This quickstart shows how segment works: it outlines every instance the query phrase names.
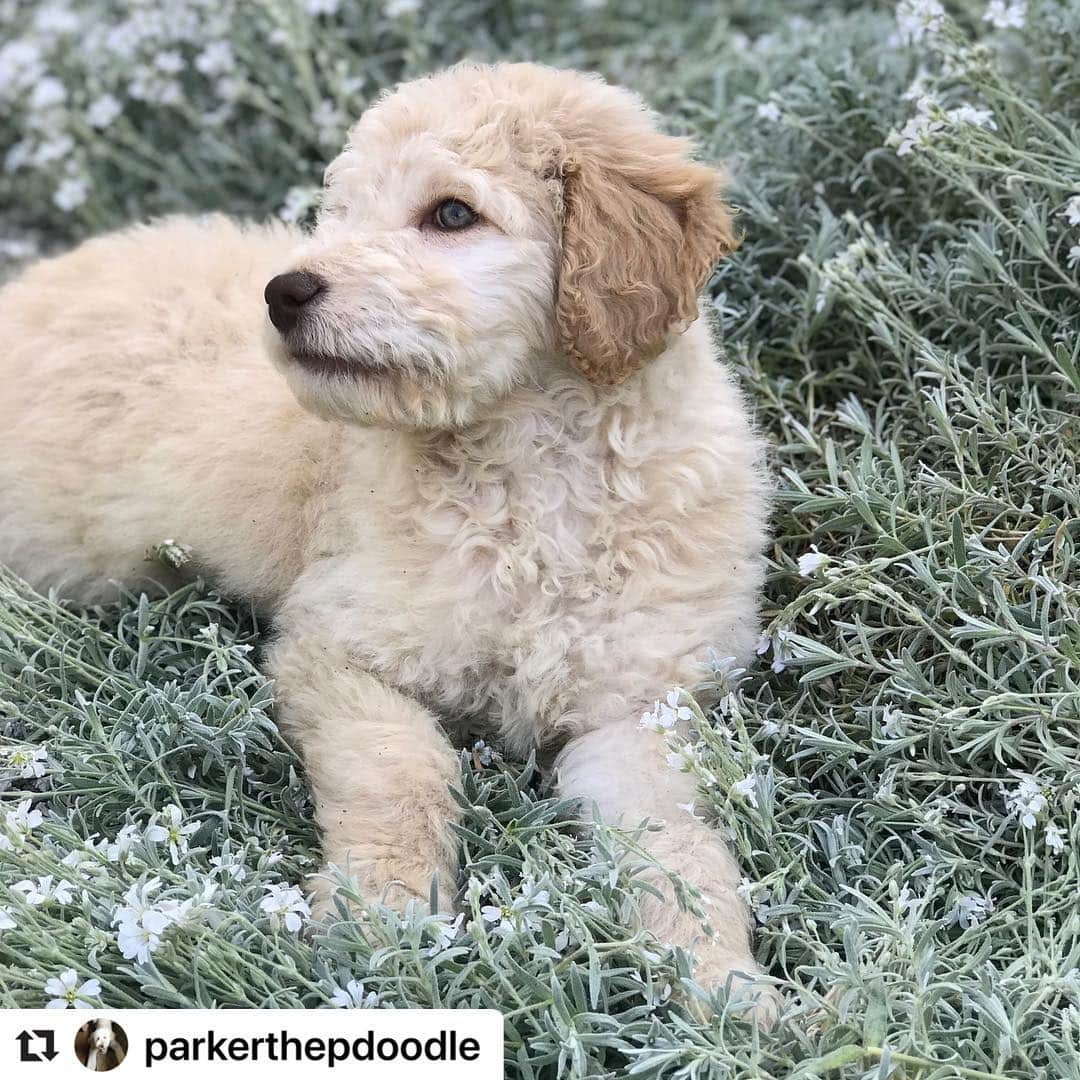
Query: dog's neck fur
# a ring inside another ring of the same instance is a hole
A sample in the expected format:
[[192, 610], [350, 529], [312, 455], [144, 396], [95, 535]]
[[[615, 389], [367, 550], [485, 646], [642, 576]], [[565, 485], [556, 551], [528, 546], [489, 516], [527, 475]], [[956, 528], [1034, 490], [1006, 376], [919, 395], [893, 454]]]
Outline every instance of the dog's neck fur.
[[606, 462], [619, 458], [625, 465], [655, 453], [669, 440], [679, 443], [702, 434], [683, 427], [683, 413], [689, 422], [695, 411], [685, 392], [716, 366], [705, 325], [699, 322], [648, 365], [616, 387], [595, 386], [567, 368], [555, 372], [544, 384], [519, 388], [478, 421], [462, 429], [400, 433], [400, 447], [407, 459], [424, 473], [475, 473], [478, 479], [529, 482], [538, 467], [545, 472], [553, 466], [580, 464], [579, 473], [599, 476]]

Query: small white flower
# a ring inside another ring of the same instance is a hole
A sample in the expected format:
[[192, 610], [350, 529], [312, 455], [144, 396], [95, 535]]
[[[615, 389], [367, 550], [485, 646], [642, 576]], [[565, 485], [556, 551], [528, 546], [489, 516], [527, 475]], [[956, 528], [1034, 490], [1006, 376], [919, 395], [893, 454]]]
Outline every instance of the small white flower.
[[53, 76], [47, 76], [36, 83], [29, 99], [29, 106], [37, 112], [43, 112], [63, 104], [66, 100], [67, 92], [62, 82]]
[[140, 921], [126, 921], [120, 924], [117, 935], [117, 944], [120, 951], [126, 959], [134, 959], [137, 963], [144, 964], [148, 962], [151, 953], [160, 948], [161, 936], [170, 924], [169, 919], [160, 911], [152, 909], [144, 913]]
[[243, 881], [247, 875], [247, 870], [236, 856], [213, 856], [210, 861], [214, 868], [211, 873], [227, 876], [237, 881]]
[[303, 924], [303, 919], [310, 917], [310, 908], [300, 889], [294, 886], [284, 886], [277, 884], [268, 884], [266, 888], [267, 895], [260, 901], [260, 909], [270, 915], [272, 924], [276, 927], [279, 921], [283, 921], [287, 930], [294, 933], [298, 932]]
[[926, 96], [929, 84], [929, 77], [928, 72], [921, 67], [907, 89], [901, 96], [904, 101], [915, 101]]
[[781, 116], [781, 111], [778, 105], [772, 101], [759, 103], [756, 109], [756, 114], [758, 118], [771, 122], [775, 122], [779, 120]]
[[[97, 863], [86, 848], [72, 850], [61, 860], [61, 864], [67, 867], [85, 880], [96, 867]], [[88, 848], [94, 850], [92, 841], [86, 841]]]
[[278, 211], [278, 218], [291, 224], [302, 220], [316, 204], [321, 190], [311, 186], [295, 186], [290, 188], [281, 207]]
[[997, 126], [989, 109], [981, 109], [965, 103], [955, 108], [948, 110], [945, 115], [949, 121], [955, 124], [963, 123], [978, 127], [983, 127], [993, 130], [997, 130]]
[[889, 739], [902, 738], [905, 734], [903, 723], [903, 714], [900, 709], [890, 706], [885, 709], [882, 720], [882, 734]]
[[690, 721], [693, 717], [693, 711], [688, 707], [680, 704], [682, 691], [674, 689], [667, 696], [665, 702], [655, 702], [653, 710], [643, 714], [639, 723], [640, 728], [655, 731], [665, 731], [673, 729], [678, 723]]
[[43, 747], [26, 746], [13, 749], [8, 753], [8, 766], [17, 771], [21, 779], [41, 778], [44, 774], [48, 760], [47, 750]]
[[209, 77], [224, 75], [234, 70], [235, 66], [235, 58], [230, 43], [224, 39], [208, 43], [195, 59], [195, 67], [201, 73]]
[[494, 932], [505, 937], [517, 930], [526, 931], [539, 929], [540, 923], [540, 916], [533, 908], [550, 909], [549, 893], [545, 890], [534, 891], [535, 887], [526, 883], [522, 886], [526, 892], [513, 900], [509, 906], [484, 905], [479, 911], [484, 922], [495, 923]]
[[786, 630], [780, 630], [771, 637], [763, 632], [759, 637], [756, 644], [756, 651], [759, 656], [764, 655], [772, 648], [774, 656], [771, 667], [774, 673], [780, 673], [785, 669], [787, 661], [790, 657], [790, 650], [788, 644], [790, 632]]
[[96, 129], [101, 130], [108, 128], [122, 112], [122, 107], [119, 101], [111, 94], [105, 93], [97, 98], [86, 108], [86, 122]]
[[475, 765], [480, 768], [486, 768], [490, 766], [492, 762], [492, 750], [483, 739], [475, 740], [472, 750], [472, 758]]
[[125, 905], [117, 909], [113, 916], [112, 923], [116, 925], [125, 922], [139, 922], [152, 909], [154, 902], [149, 895], [162, 886], [160, 878], [155, 877], [145, 882], [133, 884], [124, 894]]
[[144, 835], [145, 839], [155, 843], [167, 842], [173, 864], [178, 864], [182, 855], [187, 853], [189, 845], [189, 837], [201, 827], [198, 822], [184, 823], [182, 811], [177, 805], [170, 804], [156, 816], [155, 823], [148, 827]]
[[363, 983], [353, 980], [348, 981], [344, 988], [337, 986], [330, 1000], [331, 1004], [339, 1008], [375, 1008], [378, 1002], [378, 995], [374, 990], [365, 994]]
[[507, 936], [513, 933], [515, 928], [511, 920], [513, 912], [512, 907], [497, 905], [485, 905], [480, 908], [481, 917], [484, 922], [496, 924], [493, 931], [501, 936]]
[[304, 0], [304, 6], [307, 13], [314, 17], [325, 15], [330, 16], [336, 14], [340, 6], [340, 0]]
[[666, 760], [669, 767], [678, 771], [684, 771], [695, 762], [697, 756], [693, 747], [688, 744], [685, 744], [677, 750], [672, 750], [667, 753]]
[[1047, 809], [1048, 803], [1046, 797], [1034, 778], [1030, 776], [1024, 776], [1015, 790], [1005, 793], [1007, 808], [1010, 816], [1016, 815], [1025, 829], [1035, 829], [1038, 817]]
[[0, 907], [0, 931], [16, 928], [17, 923], [11, 914], [9, 908], [5, 907]]
[[1080, 245], [1072, 245], [1068, 254], [1067, 267], [1071, 268], [1080, 262]]
[[173, 50], [164, 50], [157, 53], [153, 59], [154, 66], [160, 71], [170, 75], [177, 74], [183, 70], [185, 65], [184, 60], [181, 54]]
[[435, 941], [426, 951], [427, 956], [432, 957], [444, 951], [452, 945], [457, 936], [464, 918], [464, 914], [460, 914], [451, 922], [438, 922], [430, 928], [435, 937]]
[[966, 895], [958, 898], [955, 906], [947, 919], [947, 925], [958, 925], [965, 930], [981, 923], [993, 909], [993, 903], [990, 898], [973, 895]]
[[70, 212], [87, 201], [89, 186], [86, 178], [79, 176], [68, 176], [63, 179], [56, 189], [53, 195], [53, 203], [64, 212]]
[[750, 775], [732, 784], [731, 791], [737, 794], [750, 803], [753, 808], [758, 808], [758, 802], [755, 775]]
[[828, 560], [828, 556], [820, 553], [815, 545], [811, 545], [811, 550], [798, 558], [798, 569], [801, 576], [809, 577], [816, 573], [820, 568], [826, 564]]
[[929, 147], [933, 135], [945, 126], [945, 120], [938, 104], [928, 96], [924, 95], [918, 99], [916, 115], [907, 121], [901, 131], [890, 134], [889, 143], [897, 146], [897, 156], [905, 156], [911, 152], [925, 150]]
[[941, 27], [945, 13], [943, 6], [935, 0], [901, 0], [896, 9], [896, 17], [901, 41], [905, 42], [916, 43], [925, 37], [934, 35]]
[[32, 830], [42, 823], [43, 819], [42, 811], [31, 808], [33, 800], [27, 799], [19, 802], [15, 810], [8, 810], [6, 816], [6, 827], [8, 832], [24, 842], [30, 837]]
[[52, 1009], [65, 1009], [69, 1007], [80, 1009], [100, 1008], [101, 1002], [88, 999], [100, 998], [101, 988], [98, 979], [89, 979], [78, 985], [78, 974], [73, 968], [64, 971], [58, 976], [50, 978], [45, 984], [44, 989], [45, 993], [52, 996], [52, 1000], [48, 1001], [45, 1007]]
[[33, 241], [23, 238], [0, 239], [0, 256], [13, 260], [22, 260], [34, 257], [38, 252], [38, 247]]
[[160, 916], [164, 927], [183, 924], [195, 906], [195, 898], [188, 898], [182, 901], [167, 899], [159, 901], [151, 913], [144, 917], [143, 922], [145, 926], [149, 915]]
[[106, 844], [106, 856], [110, 862], [118, 862], [123, 861], [131, 847], [140, 837], [140, 832], [138, 826], [134, 824], [129, 824], [122, 827], [115, 840]]
[[1074, 226], [1080, 225], [1080, 195], [1075, 195], [1070, 198], [1066, 204], [1064, 211], [1069, 225]]
[[697, 813], [695, 806], [695, 799], [687, 803], [676, 803], [677, 808], [688, 814], [694, 820], [700, 822], [704, 822], [705, 818]]
[[348, 120], [332, 100], [323, 100], [316, 105], [312, 111], [311, 120], [318, 135], [319, 143], [340, 148], [343, 132], [347, 125]]
[[23, 92], [32, 87], [44, 74], [44, 67], [40, 45], [23, 37], [0, 46], [0, 91], [6, 91], [10, 94]]
[[1055, 855], [1060, 854], [1064, 851], [1065, 845], [1063, 835], [1059, 828], [1052, 823], [1047, 823], [1045, 831], [1045, 841], [1046, 845]]
[[79, 17], [75, 12], [68, 9], [62, 4], [47, 4], [41, 6], [34, 15], [34, 27], [42, 36], [54, 38], [73, 33], [79, 29], [80, 23]]
[[1004, 0], [989, 0], [987, 10], [983, 16], [983, 21], [990, 22], [996, 29], [1023, 28], [1026, 14], [1026, 3], [1021, 1], [1008, 3]]

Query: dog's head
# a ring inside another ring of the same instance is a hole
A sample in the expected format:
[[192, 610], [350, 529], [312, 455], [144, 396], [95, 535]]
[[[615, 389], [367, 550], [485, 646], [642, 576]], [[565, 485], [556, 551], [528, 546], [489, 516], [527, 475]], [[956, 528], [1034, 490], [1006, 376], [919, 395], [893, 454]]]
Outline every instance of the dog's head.
[[538, 385], [567, 361], [591, 382], [612, 386], [636, 372], [697, 316], [697, 295], [714, 261], [735, 246], [730, 214], [718, 196], [719, 174], [691, 160], [688, 142], [660, 133], [640, 99], [595, 77], [528, 64], [464, 65], [399, 87], [369, 109], [351, 131], [347, 147], [329, 168], [317, 226], [288, 269], [267, 286], [274, 356], [301, 402], [321, 414], [361, 422], [428, 428], [460, 428], [524, 384]]
[[111, 1022], [107, 1021], [98, 1021], [91, 1035], [91, 1040], [94, 1047], [101, 1053], [107, 1052], [113, 1041], [113, 1030]]

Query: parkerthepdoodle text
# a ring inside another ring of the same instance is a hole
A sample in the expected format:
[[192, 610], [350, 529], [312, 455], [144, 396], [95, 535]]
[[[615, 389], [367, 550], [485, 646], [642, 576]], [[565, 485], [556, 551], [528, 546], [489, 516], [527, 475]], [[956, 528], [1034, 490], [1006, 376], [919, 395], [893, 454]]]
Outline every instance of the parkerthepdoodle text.
[[479, 1040], [470, 1036], [461, 1037], [456, 1030], [442, 1028], [426, 1036], [405, 1036], [381, 1035], [370, 1029], [353, 1037], [294, 1036], [283, 1030], [262, 1035], [218, 1035], [211, 1029], [204, 1035], [166, 1038], [150, 1037], [145, 1040], [145, 1064], [148, 1069], [161, 1062], [300, 1062], [322, 1063], [329, 1068], [347, 1062], [387, 1063], [394, 1062], [456, 1063], [477, 1061], [480, 1053]]

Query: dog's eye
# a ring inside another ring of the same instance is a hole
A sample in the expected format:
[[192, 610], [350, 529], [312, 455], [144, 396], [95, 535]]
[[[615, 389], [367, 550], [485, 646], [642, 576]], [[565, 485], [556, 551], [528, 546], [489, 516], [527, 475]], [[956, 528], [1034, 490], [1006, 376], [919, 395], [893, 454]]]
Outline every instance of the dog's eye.
[[437, 228], [447, 231], [455, 231], [470, 227], [479, 220], [479, 215], [464, 203], [454, 199], [450, 199], [443, 202], [436, 207], [432, 215], [432, 222]]

